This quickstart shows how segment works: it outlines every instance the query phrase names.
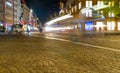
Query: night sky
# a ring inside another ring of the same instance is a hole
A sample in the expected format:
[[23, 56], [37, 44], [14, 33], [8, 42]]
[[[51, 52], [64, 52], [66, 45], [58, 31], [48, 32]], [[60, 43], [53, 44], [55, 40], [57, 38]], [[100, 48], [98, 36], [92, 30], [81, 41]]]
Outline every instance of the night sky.
[[53, 15], [54, 12], [57, 12], [58, 13], [60, 9], [59, 8], [59, 4], [60, 0], [23, 0], [26, 1], [27, 4], [30, 9], [31, 7], [36, 14], [42, 23], [44, 23], [49, 20], [50, 15]]

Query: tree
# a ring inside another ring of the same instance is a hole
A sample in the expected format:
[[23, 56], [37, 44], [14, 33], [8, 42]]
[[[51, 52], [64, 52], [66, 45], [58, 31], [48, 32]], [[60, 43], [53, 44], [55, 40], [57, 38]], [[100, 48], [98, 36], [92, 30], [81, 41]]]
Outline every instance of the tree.
[[113, 12], [115, 17], [120, 17], [120, 6], [119, 8], [120, 4], [119, 6], [119, 0], [104, 0], [105, 4], [109, 4], [109, 3], [114, 1], [113, 7], [112, 5], [109, 7], [104, 9], [104, 15], [107, 16], [108, 16], [109, 11], [110, 12]]

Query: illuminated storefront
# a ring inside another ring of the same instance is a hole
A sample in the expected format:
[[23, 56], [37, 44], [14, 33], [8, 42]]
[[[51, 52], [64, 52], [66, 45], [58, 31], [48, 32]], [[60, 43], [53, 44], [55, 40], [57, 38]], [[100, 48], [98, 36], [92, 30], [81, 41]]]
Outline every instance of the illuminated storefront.
[[93, 21], [86, 21], [85, 24], [85, 30], [89, 30], [87, 31], [93, 30]]
[[3, 26], [3, 24], [0, 20], [0, 26]]
[[110, 31], [114, 31], [115, 29], [115, 22], [113, 21], [109, 22], [107, 22], [107, 30]]
[[118, 30], [120, 30], [120, 22], [118, 22]]
[[96, 31], [100, 32], [98, 31], [104, 31], [105, 30], [105, 26], [104, 22], [96, 22], [96, 23], [95, 27]]

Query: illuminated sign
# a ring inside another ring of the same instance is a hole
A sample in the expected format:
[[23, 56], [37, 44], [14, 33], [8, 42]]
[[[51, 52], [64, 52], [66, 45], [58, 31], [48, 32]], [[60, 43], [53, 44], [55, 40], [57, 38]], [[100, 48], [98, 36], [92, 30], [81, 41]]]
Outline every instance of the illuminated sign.
[[92, 21], [89, 21], [85, 22], [85, 30], [93, 30], [93, 22]]

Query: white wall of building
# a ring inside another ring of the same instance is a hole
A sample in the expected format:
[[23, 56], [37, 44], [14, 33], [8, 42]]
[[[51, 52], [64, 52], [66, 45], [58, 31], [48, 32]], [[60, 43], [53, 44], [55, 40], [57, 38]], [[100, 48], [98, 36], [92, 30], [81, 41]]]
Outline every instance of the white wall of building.
[[21, 1], [19, 0], [14, 0], [14, 24], [19, 24], [19, 19], [21, 15], [22, 12], [21, 7]]
[[18, 10], [17, 8], [18, 13], [17, 11], [18, 16], [17, 19], [19, 24], [19, 20], [21, 16], [22, 10], [22, 9], [21, 5], [22, 7], [21, 0], [17, 0], [18, 2], [17, 1], [18, 5]]

